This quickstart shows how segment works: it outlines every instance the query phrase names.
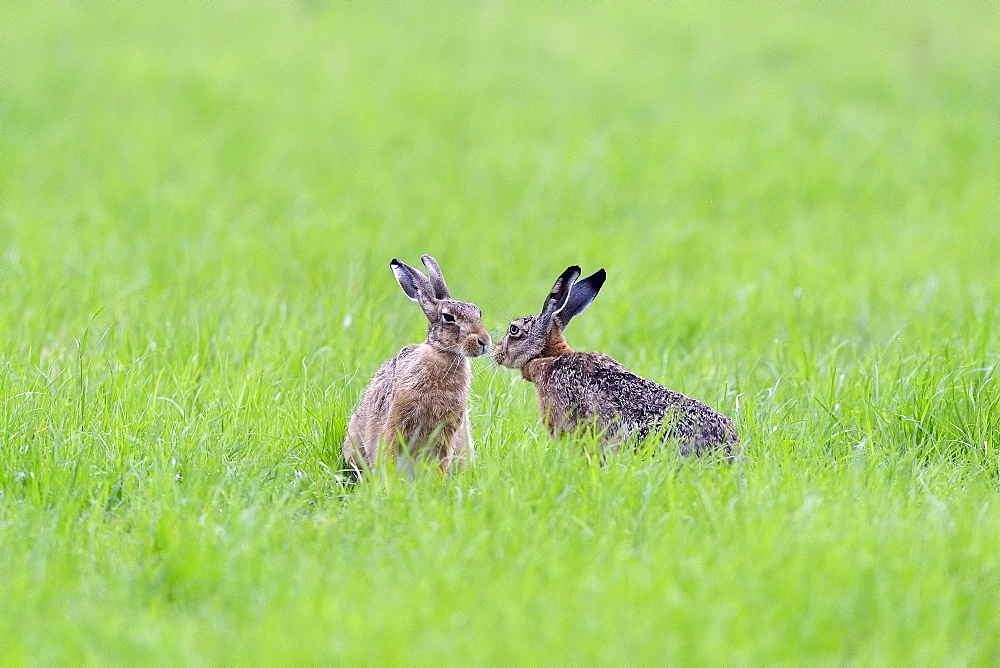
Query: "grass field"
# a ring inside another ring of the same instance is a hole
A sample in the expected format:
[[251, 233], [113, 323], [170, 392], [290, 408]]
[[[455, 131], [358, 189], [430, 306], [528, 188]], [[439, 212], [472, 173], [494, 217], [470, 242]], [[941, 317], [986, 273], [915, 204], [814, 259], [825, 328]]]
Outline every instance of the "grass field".
[[[4, 3], [0, 12], [0, 663], [725, 663], [994, 664], [1000, 660], [1000, 121], [1000, 9], [995, 3], [501, 4]], [[455, 297], [477, 302], [497, 339], [510, 317], [531, 314], [565, 265], [609, 269], [606, 289], [568, 333], [575, 348], [609, 352], [636, 371], [719, 407], [737, 421], [746, 446], [739, 465], [627, 454], [602, 467], [579, 441], [551, 442], [539, 424], [533, 389], [514, 373], [477, 359], [471, 412], [479, 453], [473, 469], [448, 478], [369, 482], [347, 493], [335, 477], [346, 420], [377, 365], [407, 343], [422, 340], [425, 320], [392, 279], [389, 258], [415, 263], [424, 251], [438, 256]]]

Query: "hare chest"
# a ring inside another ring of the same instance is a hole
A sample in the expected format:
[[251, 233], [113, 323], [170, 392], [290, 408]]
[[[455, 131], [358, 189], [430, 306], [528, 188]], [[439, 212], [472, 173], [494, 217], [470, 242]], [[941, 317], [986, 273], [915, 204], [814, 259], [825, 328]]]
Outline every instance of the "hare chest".
[[471, 372], [468, 360], [463, 357], [439, 351], [428, 345], [421, 345], [401, 363], [397, 371], [389, 422], [390, 434], [401, 435], [414, 454], [428, 450], [439, 456], [448, 455], [456, 435], [461, 436], [465, 419], [471, 382]]

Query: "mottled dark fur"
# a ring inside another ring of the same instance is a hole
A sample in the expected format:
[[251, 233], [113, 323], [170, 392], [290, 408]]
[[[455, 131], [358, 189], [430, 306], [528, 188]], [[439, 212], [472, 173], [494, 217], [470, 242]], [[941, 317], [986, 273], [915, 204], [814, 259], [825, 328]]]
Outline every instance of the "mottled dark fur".
[[498, 363], [521, 371], [523, 377], [536, 386], [543, 421], [553, 436], [591, 426], [603, 434], [606, 446], [616, 450], [623, 442], [636, 442], [652, 435], [678, 441], [681, 453], [698, 455], [717, 450], [732, 458], [739, 439], [731, 420], [707, 405], [634, 374], [619, 362], [604, 354], [572, 351], [562, 335], [566, 325], [593, 301], [604, 282], [603, 270], [577, 283], [580, 267], [570, 267], [562, 275], [545, 301], [540, 315], [513, 320], [506, 336], [497, 345], [495, 356]]

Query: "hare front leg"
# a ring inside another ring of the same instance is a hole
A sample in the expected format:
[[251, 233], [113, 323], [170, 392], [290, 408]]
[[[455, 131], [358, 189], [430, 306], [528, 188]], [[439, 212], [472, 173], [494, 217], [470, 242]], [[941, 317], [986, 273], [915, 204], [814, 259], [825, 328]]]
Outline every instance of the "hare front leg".
[[474, 448], [468, 411], [463, 414], [461, 421], [445, 439], [445, 445], [440, 462], [441, 472], [446, 472], [467, 467], [471, 461], [474, 453]]

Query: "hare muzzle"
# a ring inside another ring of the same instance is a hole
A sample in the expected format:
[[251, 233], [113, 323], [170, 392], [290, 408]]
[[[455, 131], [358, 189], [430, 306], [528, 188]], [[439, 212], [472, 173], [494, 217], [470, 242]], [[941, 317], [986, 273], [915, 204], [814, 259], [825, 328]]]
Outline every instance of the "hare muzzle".
[[491, 344], [491, 338], [486, 332], [475, 334], [471, 334], [466, 338], [465, 347], [466, 354], [470, 357], [478, 357], [488, 352]]

